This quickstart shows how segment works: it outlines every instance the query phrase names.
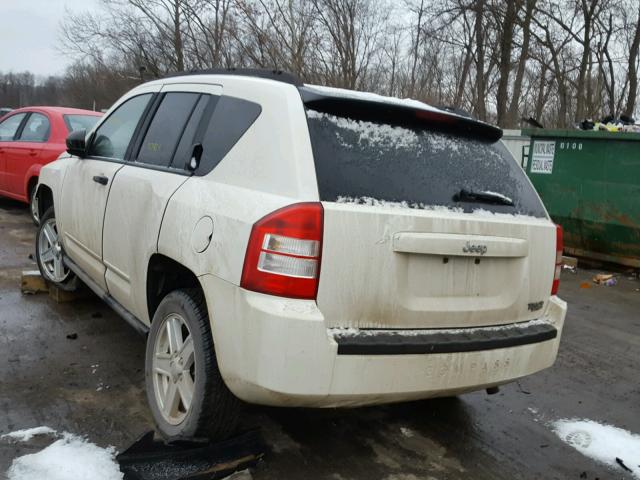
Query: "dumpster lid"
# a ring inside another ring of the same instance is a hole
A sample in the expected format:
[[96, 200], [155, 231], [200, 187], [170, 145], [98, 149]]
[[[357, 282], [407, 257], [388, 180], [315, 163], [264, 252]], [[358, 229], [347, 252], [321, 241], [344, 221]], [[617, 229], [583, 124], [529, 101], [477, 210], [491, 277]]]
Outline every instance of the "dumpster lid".
[[597, 131], [570, 129], [550, 129], [528, 128], [522, 130], [522, 135], [538, 138], [571, 138], [594, 139], [618, 141], [640, 141], [640, 133], [632, 132], [619, 132]]

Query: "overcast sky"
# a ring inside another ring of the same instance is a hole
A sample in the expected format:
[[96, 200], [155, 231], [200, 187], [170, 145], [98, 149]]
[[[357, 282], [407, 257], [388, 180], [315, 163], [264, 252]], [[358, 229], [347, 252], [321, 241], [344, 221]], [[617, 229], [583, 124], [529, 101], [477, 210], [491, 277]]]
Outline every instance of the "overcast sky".
[[63, 73], [64, 69], [73, 60], [55, 51], [58, 37], [58, 25], [64, 14], [66, 8], [77, 10], [93, 10], [97, 8], [98, 0], [0, 0], [0, 72], [28, 70], [39, 75], [49, 75]]

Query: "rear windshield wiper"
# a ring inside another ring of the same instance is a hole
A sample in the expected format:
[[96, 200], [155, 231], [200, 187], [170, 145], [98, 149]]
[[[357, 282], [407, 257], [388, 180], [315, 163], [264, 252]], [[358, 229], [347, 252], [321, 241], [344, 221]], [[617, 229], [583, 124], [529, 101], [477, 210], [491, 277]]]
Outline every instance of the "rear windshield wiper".
[[498, 205], [514, 206], [513, 199], [499, 193], [488, 191], [478, 191], [478, 192], [462, 189], [452, 197], [455, 202], [471, 202], [484, 203]]

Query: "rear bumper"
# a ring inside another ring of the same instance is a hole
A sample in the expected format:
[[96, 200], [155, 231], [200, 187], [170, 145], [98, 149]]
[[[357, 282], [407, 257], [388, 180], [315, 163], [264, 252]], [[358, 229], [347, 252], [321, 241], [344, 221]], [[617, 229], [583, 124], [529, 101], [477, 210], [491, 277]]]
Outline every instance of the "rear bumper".
[[[553, 296], [535, 329], [524, 333], [538, 335], [533, 343], [463, 351], [449, 351], [438, 353], [414, 353], [390, 354], [386, 352], [339, 352], [339, 343], [334, 330], [327, 329], [324, 318], [314, 301], [291, 300], [250, 292], [210, 275], [200, 277], [207, 299], [218, 361], [223, 378], [234, 394], [245, 401], [268, 405], [326, 407], [366, 405], [452, 395], [506, 383], [549, 367], [555, 362], [567, 307], [565, 301]], [[542, 331], [550, 332], [554, 332], [553, 338], [539, 337]], [[426, 344], [413, 338], [413, 347]]]

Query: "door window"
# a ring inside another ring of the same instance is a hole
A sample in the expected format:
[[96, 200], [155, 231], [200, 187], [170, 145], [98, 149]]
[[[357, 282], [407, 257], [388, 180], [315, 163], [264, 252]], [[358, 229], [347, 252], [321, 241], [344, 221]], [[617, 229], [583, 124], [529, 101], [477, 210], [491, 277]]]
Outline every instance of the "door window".
[[165, 167], [169, 167], [178, 143], [182, 135], [186, 125], [197, 104], [200, 94], [192, 93], [173, 92], [165, 94], [150, 124], [142, 143], [136, 161], [142, 163]]
[[45, 115], [38, 113], [31, 113], [20, 135], [19, 140], [29, 142], [46, 142], [49, 136], [50, 128], [50, 124], [48, 119]]
[[132, 137], [149, 101], [150, 101], [152, 94], [148, 94], [144, 94], [131, 98], [117, 108], [100, 126], [96, 131], [92, 142], [89, 149], [89, 156], [93, 156], [104, 157], [123, 160]]
[[26, 113], [19, 113], [6, 118], [4, 121], [0, 122], [0, 141], [13, 141], [17, 131], [22, 121], [26, 115]]
[[171, 164], [171, 168], [182, 169], [186, 169], [193, 153], [194, 148], [194, 144], [200, 141], [199, 130], [203, 130], [202, 119], [207, 116], [207, 111], [212, 112], [215, 107], [219, 97], [207, 94], [203, 94], [195, 107], [185, 128], [177, 147]]

